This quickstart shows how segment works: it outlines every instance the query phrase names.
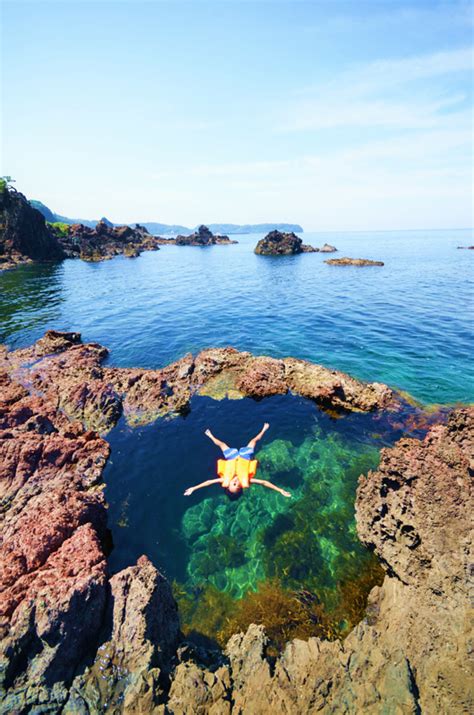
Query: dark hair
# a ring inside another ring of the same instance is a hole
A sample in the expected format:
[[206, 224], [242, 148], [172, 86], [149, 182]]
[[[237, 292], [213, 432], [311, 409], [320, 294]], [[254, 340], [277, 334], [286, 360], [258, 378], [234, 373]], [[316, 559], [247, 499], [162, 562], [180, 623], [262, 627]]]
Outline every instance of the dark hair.
[[226, 489], [226, 493], [228, 497], [231, 501], [235, 501], [241, 497], [243, 493], [243, 489], [242, 488], [235, 492], [231, 492], [230, 490]]

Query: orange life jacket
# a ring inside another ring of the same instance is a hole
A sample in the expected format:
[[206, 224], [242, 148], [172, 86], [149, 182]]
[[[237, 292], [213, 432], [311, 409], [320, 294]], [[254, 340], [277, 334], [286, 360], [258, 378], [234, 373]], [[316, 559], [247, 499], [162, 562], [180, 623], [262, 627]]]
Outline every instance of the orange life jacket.
[[227, 460], [219, 459], [217, 462], [217, 475], [221, 478], [223, 487], [227, 488], [234, 477], [238, 478], [242, 488], [249, 488], [251, 480], [256, 474], [258, 464], [257, 460], [249, 460], [238, 457], [232, 460]]

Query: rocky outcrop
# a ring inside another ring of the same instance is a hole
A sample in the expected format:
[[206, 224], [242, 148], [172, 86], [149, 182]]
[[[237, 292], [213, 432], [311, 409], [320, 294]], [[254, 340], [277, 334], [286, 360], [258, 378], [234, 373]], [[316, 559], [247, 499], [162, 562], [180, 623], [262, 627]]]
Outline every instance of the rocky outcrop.
[[263, 239], [259, 240], [254, 250], [257, 255], [289, 255], [313, 252], [318, 252], [319, 249], [303, 243], [302, 239], [298, 237], [295, 233], [285, 233], [275, 230], [268, 233]]
[[384, 262], [366, 259], [342, 257], [342, 258], [333, 259], [329, 259], [324, 262], [329, 265], [348, 266], [357, 266], [361, 267], [366, 266], [384, 266]]
[[31, 206], [25, 197], [14, 189], [6, 186], [4, 182], [0, 185], [0, 270], [35, 260], [57, 261], [64, 257], [63, 251], [57, 240], [49, 231], [44, 218], [42, 214]]
[[239, 243], [238, 241], [232, 240], [226, 235], [214, 235], [205, 225], [201, 225], [197, 230], [189, 235], [177, 235], [176, 238], [162, 238], [158, 239], [160, 244], [164, 245], [168, 244], [172, 245], [187, 246], [196, 246], [205, 247], [213, 245], [227, 245]]
[[232, 348], [212, 348], [201, 352], [195, 357], [188, 355], [160, 370], [152, 370], [105, 367], [101, 365], [108, 354], [107, 349], [95, 343], [81, 344], [79, 334], [48, 331], [45, 336], [31, 347], [6, 354], [5, 361], [11, 367], [18, 366], [18, 377], [47, 400], [60, 408], [69, 419], [80, 421], [86, 428], [105, 433], [116, 423], [122, 412], [130, 424], [143, 424], [151, 422], [159, 416], [179, 413], [187, 410], [191, 396], [197, 393], [219, 398], [224, 396], [261, 398], [290, 391], [313, 400], [320, 406], [331, 410], [365, 412], [385, 408], [396, 409], [401, 400], [390, 388], [380, 383], [364, 383], [338, 371], [293, 358], [276, 359], [238, 351]]
[[337, 252], [337, 248], [329, 244], [326, 243], [318, 250], [323, 253], [328, 253]]
[[472, 246], [459, 246], [456, 248], [461, 249], [474, 250], [474, 245]]
[[135, 228], [126, 225], [114, 227], [109, 221], [101, 220], [94, 229], [88, 227], [81, 224], [74, 224], [68, 228], [67, 236], [58, 235], [58, 239], [62, 246], [66, 256], [70, 258], [79, 258], [89, 261], [98, 261], [111, 258], [117, 255], [124, 255], [130, 257], [137, 257], [142, 251], [153, 250], [159, 250], [159, 244], [158, 239], [150, 235], [145, 227], [136, 224]]
[[146, 557], [110, 578], [105, 557], [109, 547], [102, 473], [110, 448], [92, 427], [105, 432], [123, 411], [131, 423], [148, 421], [165, 412], [169, 414], [187, 407], [192, 393], [266, 396], [291, 389], [333, 408], [368, 410], [380, 407], [396, 409], [398, 397], [383, 385], [365, 385], [347, 376], [301, 360], [257, 357], [228, 348], [207, 350], [156, 371], [107, 367], [101, 363], [108, 352], [98, 344], [81, 344], [79, 334], [50, 331], [33, 346], [11, 352], [0, 350], [0, 531], [1, 586], [0, 597], [0, 712], [126, 713], [296, 713], [463, 712], [469, 710], [469, 681], [466, 664], [467, 632], [467, 575], [470, 519], [469, 472], [474, 462], [474, 408], [455, 410], [446, 424], [434, 424], [422, 441], [404, 437], [393, 448], [382, 450], [379, 469], [360, 478], [357, 496], [357, 527], [361, 540], [378, 554], [387, 573], [383, 585], [371, 591], [366, 618], [343, 641], [292, 640], [278, 658], [268, 656], [266, 632], [257, 624], [231, 638], [223, 654], [183, 644], [176, 607], [169, 584]]

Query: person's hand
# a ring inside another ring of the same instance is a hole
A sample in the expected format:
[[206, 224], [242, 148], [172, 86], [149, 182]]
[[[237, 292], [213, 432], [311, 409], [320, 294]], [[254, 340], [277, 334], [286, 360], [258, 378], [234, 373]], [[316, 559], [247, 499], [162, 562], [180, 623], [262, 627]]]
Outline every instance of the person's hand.
[[286, 491], [282, 490], [281, 489], [281, 493], [284, 497], [291, 498], [292, 496], [292, 494]]
[[192, 494], [194, 490], [191, 486], [190, 488], [186, 489], [186, 491], [184, 493], [185, 496], [188, 496]]
[[263, 429], [265, 430], [265, 431], [269, 429], [270, 426], [269, 423], [264, 423]]

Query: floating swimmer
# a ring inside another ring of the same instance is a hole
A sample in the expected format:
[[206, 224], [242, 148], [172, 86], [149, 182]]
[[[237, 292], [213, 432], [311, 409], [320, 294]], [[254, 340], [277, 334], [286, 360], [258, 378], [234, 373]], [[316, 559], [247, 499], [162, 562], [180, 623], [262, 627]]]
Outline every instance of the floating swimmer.
[[269, 424], [265, 423], [262, 429], [246, 446], [239, 449], [230, 447], [224, 442], [216, 438], [208, 428], [205, 433], [223, 452], [224, 459], [219, 459], [217, 463], [217, 470], [218, 478], [207, 480], [193, 487], [187, 488], [183, 495], [189, 496], [198, 489], [219, 483], [231, 495], [236, 496], [241, 494], [242, 490], [248, 488], [253, 484], [258, 484], [274, 490], [286, 497], [292, 497], [290, 493], [265, 480], [255, 479], [258, 464], [257, 460], [253, 459], [256, 444], [269, 428]]

